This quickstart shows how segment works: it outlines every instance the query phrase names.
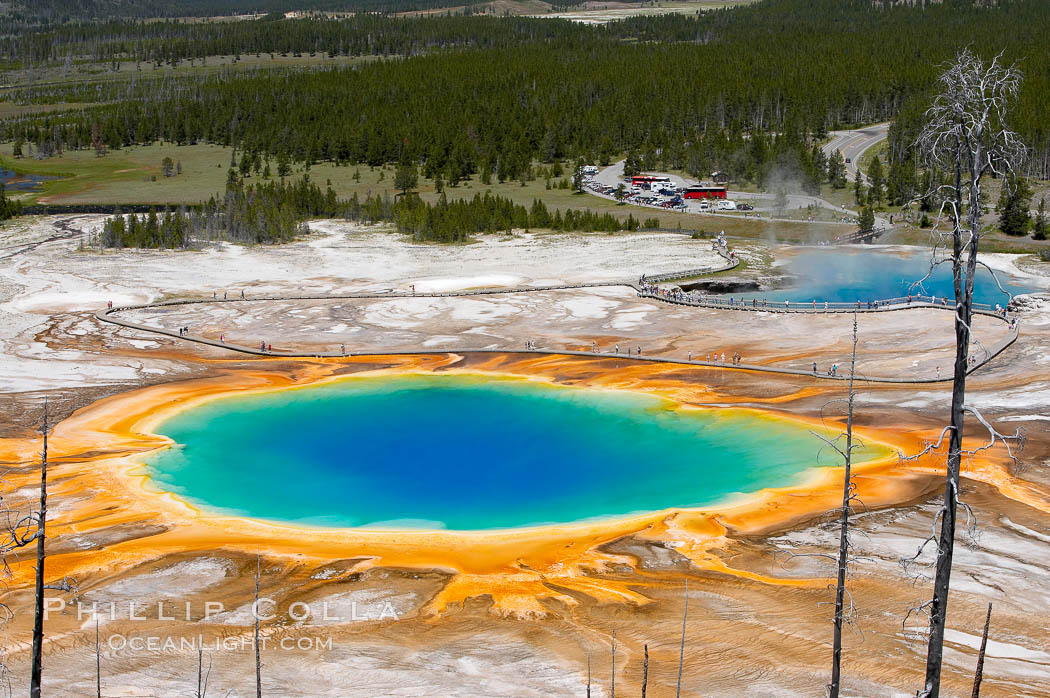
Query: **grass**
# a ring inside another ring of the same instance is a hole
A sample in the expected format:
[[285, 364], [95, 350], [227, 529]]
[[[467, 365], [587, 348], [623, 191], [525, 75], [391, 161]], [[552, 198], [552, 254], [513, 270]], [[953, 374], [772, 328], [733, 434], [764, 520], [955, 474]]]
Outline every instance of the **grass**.
[[[92, 150], [66, 151], [63, 155], [43, 160], [28, 158], [14, 160], [11, 156], [11, 143], [0, 144], [0, 166], [25, 173], [65, 177], [45, 183], [43, 190], [27, 196], [27, 202], [58, 204], [196, 204], [224, 191], [232, 149], [215, 145], [189, 145], [157, 144], [114, 150], [99, 159]], [[488, 191], [527, 206], [539, 197], [552, 209], [588, 209], [625, 218], [632, 213], [636, 219], [656, 218], [662, 228], [716, 232], [722, 230], [733, 236], [790, 241], [804, 241], [827, 238], [827, 231], [838, 230], [805, 222], [772, 222], [754, 218], [689, 214], [629, 205], [619, 205], [613, 201], [564, 189], [546, 189], [544, 180], [483, 184], [476, 177], [455, 187], [446, 187], [445, 192], [450, 199], [470, 197]], [[394, 168], [342, 167], [323, 162], [307, 171], [298, 165], [289, 179], [294, 180], [307, 175], [322, 188], [330, 184], [341, 198], [398, 193], [393, 187]], [[182, 163], [182, 175], [165, 178], [160, 165], [165, 156]], [[418, 192], [425, 200], [436, 201], [439, 196], [430, 180], [421, 179]], [[794, 211], [799, 215], [806, 215], [806, 211]]]
[[884, 139], [864, 151], [857, 160], [856, 164], [859, 170], [866, 174], [876, 156], [879, 156], [883, 166], [884, 175], [888, 174], [888, 166], [886, 158], [882, 154], [888, 147], [888, 140]]
[[81, 109], [95, 105], [88, 103], [79, 103], [75, 104], [67, 103], [43, 104], [33, 104], [25, 105], [8, 102], [0, 101], [0, 119], [60, 111], [64, 111], [74, 109]]
[[75, 63], [67, 67], [58, 65], [32, 71], [14, 70], [0, 73], [0, 93], [27, 88], [54, 87], [86, 82], [94, 83], [119, 80], [137, 76], [152, 77], [187, 75], [204, 75], [222, 70], [257, 70], [316, 66], [323, 67], [348, 65], [381, 59], [381, 56], [337, 56], [329, 58], [325, 52], [315, 54], [305, 53], [300, 56], [264, 53], [252, 54], [210, 56], [202, 60], [182, 60], [175, 64], [165, 63], [158, 66], [150, 62], [120, 61], [115, 64], [92, 62]]
[[[0, 167], [24, 173], [60, 176], [64, 178], [46, 183], [42, 192], [36, 192], [27, 197], [30, 202], [65, 204], [131, 204], [197, 203], [224, 190], [231, 151], [220, 146], [201, 145], [191, 146], [157, 145], [127, 148], [110, 152], [103, 157], [96, 157], [93, 150], [65, 151], [63, 155], [41, 160], [26, 158], [15, 160], [10, 155], [10, 144], [3, 144]], [[182, 164], [182, 175], [164, 178], [161, 163], [166, 156]]]

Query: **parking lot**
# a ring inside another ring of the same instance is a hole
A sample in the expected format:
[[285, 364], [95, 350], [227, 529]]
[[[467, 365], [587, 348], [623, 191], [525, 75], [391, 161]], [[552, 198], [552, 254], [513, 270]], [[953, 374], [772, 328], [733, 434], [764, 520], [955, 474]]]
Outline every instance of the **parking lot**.
[[[736, 217], [757, 217], [766, 220], [807, 220], [806, 216], [780, 217], [776, 213], [775, 195], [770, 193], [742, 192], [728, 191], [728, 199], [686, 199], [681, 195], [687, 188], [697, 184], [674, 174], [660, 173], [659, 177], [666, 177], [666, 182], [661, 182], [656, 191], [632, 185], [623, 175], [623, 161], [601, 169], [592, 165], [584, 167], [583, 189], [589, 193], [616, 201], [619, 185], [624, 185], [623, 202], [633, 205], [688, 213]], [[812, 213], [808, 220], [849, 224], [856, 224], [856, 213], [833, 205], [818, 197], [801, 194], [787, 194], [784, 210], [804, 214], [797, 209], [807, 209]], [[827, 209], [822, 215], [818, 215], [818, 209]]]

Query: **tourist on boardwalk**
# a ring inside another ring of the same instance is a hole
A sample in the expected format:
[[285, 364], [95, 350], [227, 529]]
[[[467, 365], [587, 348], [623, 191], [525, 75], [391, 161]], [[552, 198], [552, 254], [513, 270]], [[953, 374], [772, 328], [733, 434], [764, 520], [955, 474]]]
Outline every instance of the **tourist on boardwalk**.
[[818, 370], [817, 363], [815, 362], [813, 362], [813, 374], [816, 375]]

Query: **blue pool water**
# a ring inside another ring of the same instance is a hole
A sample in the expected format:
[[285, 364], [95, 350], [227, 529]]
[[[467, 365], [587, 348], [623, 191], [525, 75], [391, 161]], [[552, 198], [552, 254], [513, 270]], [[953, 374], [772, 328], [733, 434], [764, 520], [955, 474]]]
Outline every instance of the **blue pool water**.
[[[929, 269], [931, 256], [928, 250], [903, 253], [874, 249], [851, 250], [810, 248], [787, 257], [784, 270], [797, 280], [792, 288], [736, 294], [738, 298], [802, 302], [821, 301], [854, 303], [859, 300], [863, 302], [907, 296], [911, 285], [921, 279]], [[941, 264], [921, 288], [911, 288], [912, 295], [954, 296], [950, 265]], [[979, 267], [975, 281], [975, 302], [1006, 305], [1010, 298], [999, 290], [994, 279], [986, 269]], [[998, 273], [999, 283], [1012, 294], [1029, 293], [1039, 289], [1006, 274]]]
[[16, 192], [37, 191], [41, 189], [44, 182], [50, 180], [57, 179], [57, 177], [39, 175], [23, 174], [19, 174], [7, 169], [0, 168], [0, 182], [8, 193]]
[[[453, 376], [409, 376], [351, 379], [328, 385], [216, 400], [166, 420], [158, 429], [180, 445], [147, 457], [147, 470], [157, 485], [209, 510], [285, 522], [346, 527], [435, 528], [474, 530], [569, 522], [720, 502], [738, 494], [802, 482], [814, 466], [838, 464], [826, 456], [818, 463], [819, 441], [803, 426], [741, 410], [682, 410], [661, 399], [640, 394], [557, 387], [520, 380]], [[861, 456], [883, 456], [872, 449]]]

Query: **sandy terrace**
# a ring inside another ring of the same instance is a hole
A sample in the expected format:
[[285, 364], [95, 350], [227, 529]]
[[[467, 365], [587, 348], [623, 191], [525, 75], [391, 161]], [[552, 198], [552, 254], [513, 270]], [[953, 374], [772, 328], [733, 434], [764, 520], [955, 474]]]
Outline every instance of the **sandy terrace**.
[[[429, 297], [309, 301], [222, 303], [146, 309], [121, 313], [122, 320], [173, 330], [188, 326], [190, 334], [251, 347], [267, 341], [274, 349], [304, 352], [345, 350], [350, 353], [378, 353], [385, 351], [489, 349], [520, 350], [526, 337], [543, 350], [590, 350], [594, 341], [601, 351], [642, 352], [647, 356], [706, 359], [708, 355], [739, 352], [745, 362], [797, 368], [848, 362], [852, 316], [733, 312], [678, 306], [640, 297], [626, 286], [464, 297], [442, 298]], [[948, 374], [954, 355], [951, 313], [932, 309], [916, 309], [902, 312], [858, 315], [858, 369], [863, 375], [929, 378]], [[978, 317], [974, 324], [976, 350], [991, 349], [1008, 337], [1007, 325], [994, 318]]]

